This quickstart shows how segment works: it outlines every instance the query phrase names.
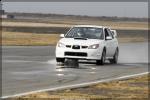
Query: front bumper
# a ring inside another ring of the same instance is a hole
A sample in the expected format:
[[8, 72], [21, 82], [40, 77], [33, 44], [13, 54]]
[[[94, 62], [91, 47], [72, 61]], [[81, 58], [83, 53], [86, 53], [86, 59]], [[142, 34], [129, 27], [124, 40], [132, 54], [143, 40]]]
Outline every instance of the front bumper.
[[97, 60], [101, 59], [102, 50], [103, 49], [99, 47], [98, 49], [87, 49], [89, 48], [83, 49], [79, 49], [65, 48], [56, 47], [56, 57], [59, 58], [69, 58], [78, 59], [93, 60]]

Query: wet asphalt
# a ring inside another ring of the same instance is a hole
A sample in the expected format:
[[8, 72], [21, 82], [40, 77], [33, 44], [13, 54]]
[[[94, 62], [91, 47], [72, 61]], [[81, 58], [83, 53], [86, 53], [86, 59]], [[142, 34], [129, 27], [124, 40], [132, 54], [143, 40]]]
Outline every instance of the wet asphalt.
[[79, 84], [101, 80], [109, 79], [123, 76], [141, 73], [146, 72], [148, 72], [148, 43], [128, 43], [120, 44], [120, 47], [119, 60], [118, 64], [109, 64], [108, 62], [103, 66], [98, 66], [93, 62], [83, 62], [83, 61], [79, 64], [79, 68], [69, 68], [61, 66], [56, 64], [55, 57], [55, 47], [53, 46], [3, 46], [2, 49], [2, 96], [12, 96], [17, 94], [29, 92], [38, 90], [54, 88], [63, 86]]

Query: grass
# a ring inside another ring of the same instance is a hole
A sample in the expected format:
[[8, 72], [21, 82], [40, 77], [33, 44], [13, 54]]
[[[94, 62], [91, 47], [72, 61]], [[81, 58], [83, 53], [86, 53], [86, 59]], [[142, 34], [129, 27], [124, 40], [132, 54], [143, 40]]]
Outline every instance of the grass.
[[19, 21], [21, 22], [6, 21], [2, 21], [2, 26], [22, 27], [70, 27], [74, 25], [86, 24], [91, 25], [99, 25], [111, 27], [113, 29], [123, 29], [130, 30], [128, 29], [132, 30], [130, 29], [143, 30], [147, 30], [148, 28], [148, 23], [146, 22], [117, 22], [107, 21], [103, 21], [95, 20], [97, 21], [83, 20], [69, 20], [71, 21], [66, 20], [66, 21], [50, 22], [49, 23], [43, 22], [38, 23], [36, 22], [27, 22]]
[[[59, 33], [59, 31], [62, 31], [62, 30], [57, 29], [57, 27], [61, 28], [63, 27], [67, 28], [73, 26], [71, 25], [80, 24], [89, 24], [100, 25], [109, 26], [114, 29], [133, 30], [144, 30], [148, 29], [148, 23], [146, 22], [127, 22], [129, 21], [123, 22], [104, 21], [96, 20], [74, 20], [68, 19], [70, 20], [57, 20], [56, 22], [51, 20], [49, 23], [49, 21], [47, 22], [24, 22], [23, 20], [18, 21], [14, 21], [8, 20], [10, 21], [3, 20], [2, 23], [3, 29], [4, 29], [5, 26], [20, 27], [33, 27], [40, 28], [38, 27], [51, 28], [56, 28], [55, 30], [58, 31], [57, 33]], [[19, 30], [18, 29], [13, 32], [12, 30], [6, 31], [8, 30], [4, 30], [2, 32], [2, 45], [13, 46], [33, 46], [40, 45], [38, 46], [47, 45], [56, 45], [56, 44], [59, 39], [59, 34], [45, 34], [41, 32], [40, 34], [28, 32], [19, 32]], [[139, 42], [148, 41], [142, 36], [137, 36], [131, 37], [130, 35], [126, 37], [118, 37], [119, 42]], [[32, 31], [35, 32], [34, 29], [31, 28]], [[41, 29], [37, 31], [41, 31], [43, 29]]]
[[146, 75], [145, 75], [134, 78], [126, 79], [124, 80], [116, 81], [101, 83], [92, 86], [82, 87], [84, 88], [69, 89], [56, 91], [46, 92], [32, 94], [20, 97], [12, 98], [12, 100], [35, 100], [38, 98], [46, 98], [49, 100], [111, 100], [109, 99], [116, 100], [148, 100], [148, 95], [150, 95], [148, 88], [148, 81], [150, 82], [149, 78], [150, 76]]
[[48, 45], [55, 45], [57, 42], [59, 38], [59, 35], [57, 34], [41, 34], [29, 33], [13, 32], [2, 32], [2, 45], [21, 46], [27, 46], [25, 45], [30, 46], [31, 46], [35, 45], [33, 46]]
[[[59, 34], [43, 34], [31, 33], [15, 32], [9, 32], [3, 31], [2, 34], [2, 45], [5, 46], [43, 46], [52, 45], [56, 45], [56, 44], [60, 38], [59, 39]], [[132, 42], [142, 42], [147, 40], [143, 37], [129, 37], [131, 36], [123, 38], [118, 38], [119, 42], [119, 43]]]

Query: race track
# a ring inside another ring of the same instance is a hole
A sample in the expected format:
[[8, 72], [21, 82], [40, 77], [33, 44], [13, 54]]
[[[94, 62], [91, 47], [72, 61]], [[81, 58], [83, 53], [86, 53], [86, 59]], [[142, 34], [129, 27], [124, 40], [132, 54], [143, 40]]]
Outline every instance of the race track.
[[96, 66], [93, 62], [86, 64], [88, 63], [80, 63], [79, 68], [61, 68], [61, 66], [57, 66], [55, 60], [55, 47], [53, 46], [3, 46], [2, 49], [2, 96], [5, 97], [9, 97], [20, 94], [35, 91], [47, 89], [51, 89], [68, 86], [71, 85], [81, 84], [91, 82], [102, 80], [110, 79], [124, 76], [148, 72], [148, 43], [123, 43], [125, 44], [120, 44], [120, 48], [119, 63], [115, 65], [114, 65], [107, 63], [103, 66]]

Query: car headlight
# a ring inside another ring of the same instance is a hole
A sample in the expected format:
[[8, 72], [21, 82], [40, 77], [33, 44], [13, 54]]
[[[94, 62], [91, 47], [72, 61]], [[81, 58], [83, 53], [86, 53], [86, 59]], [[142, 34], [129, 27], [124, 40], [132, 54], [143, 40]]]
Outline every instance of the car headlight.
[[87, 48], [90, 49], [97, 49], [99, 46], [99, 44], [94, 44], [92, 45], [91, 45]]
[[64, 48], [65, 46], [66, 45], [60, 42], [56, 45], [59, 47], [60, 47]]

